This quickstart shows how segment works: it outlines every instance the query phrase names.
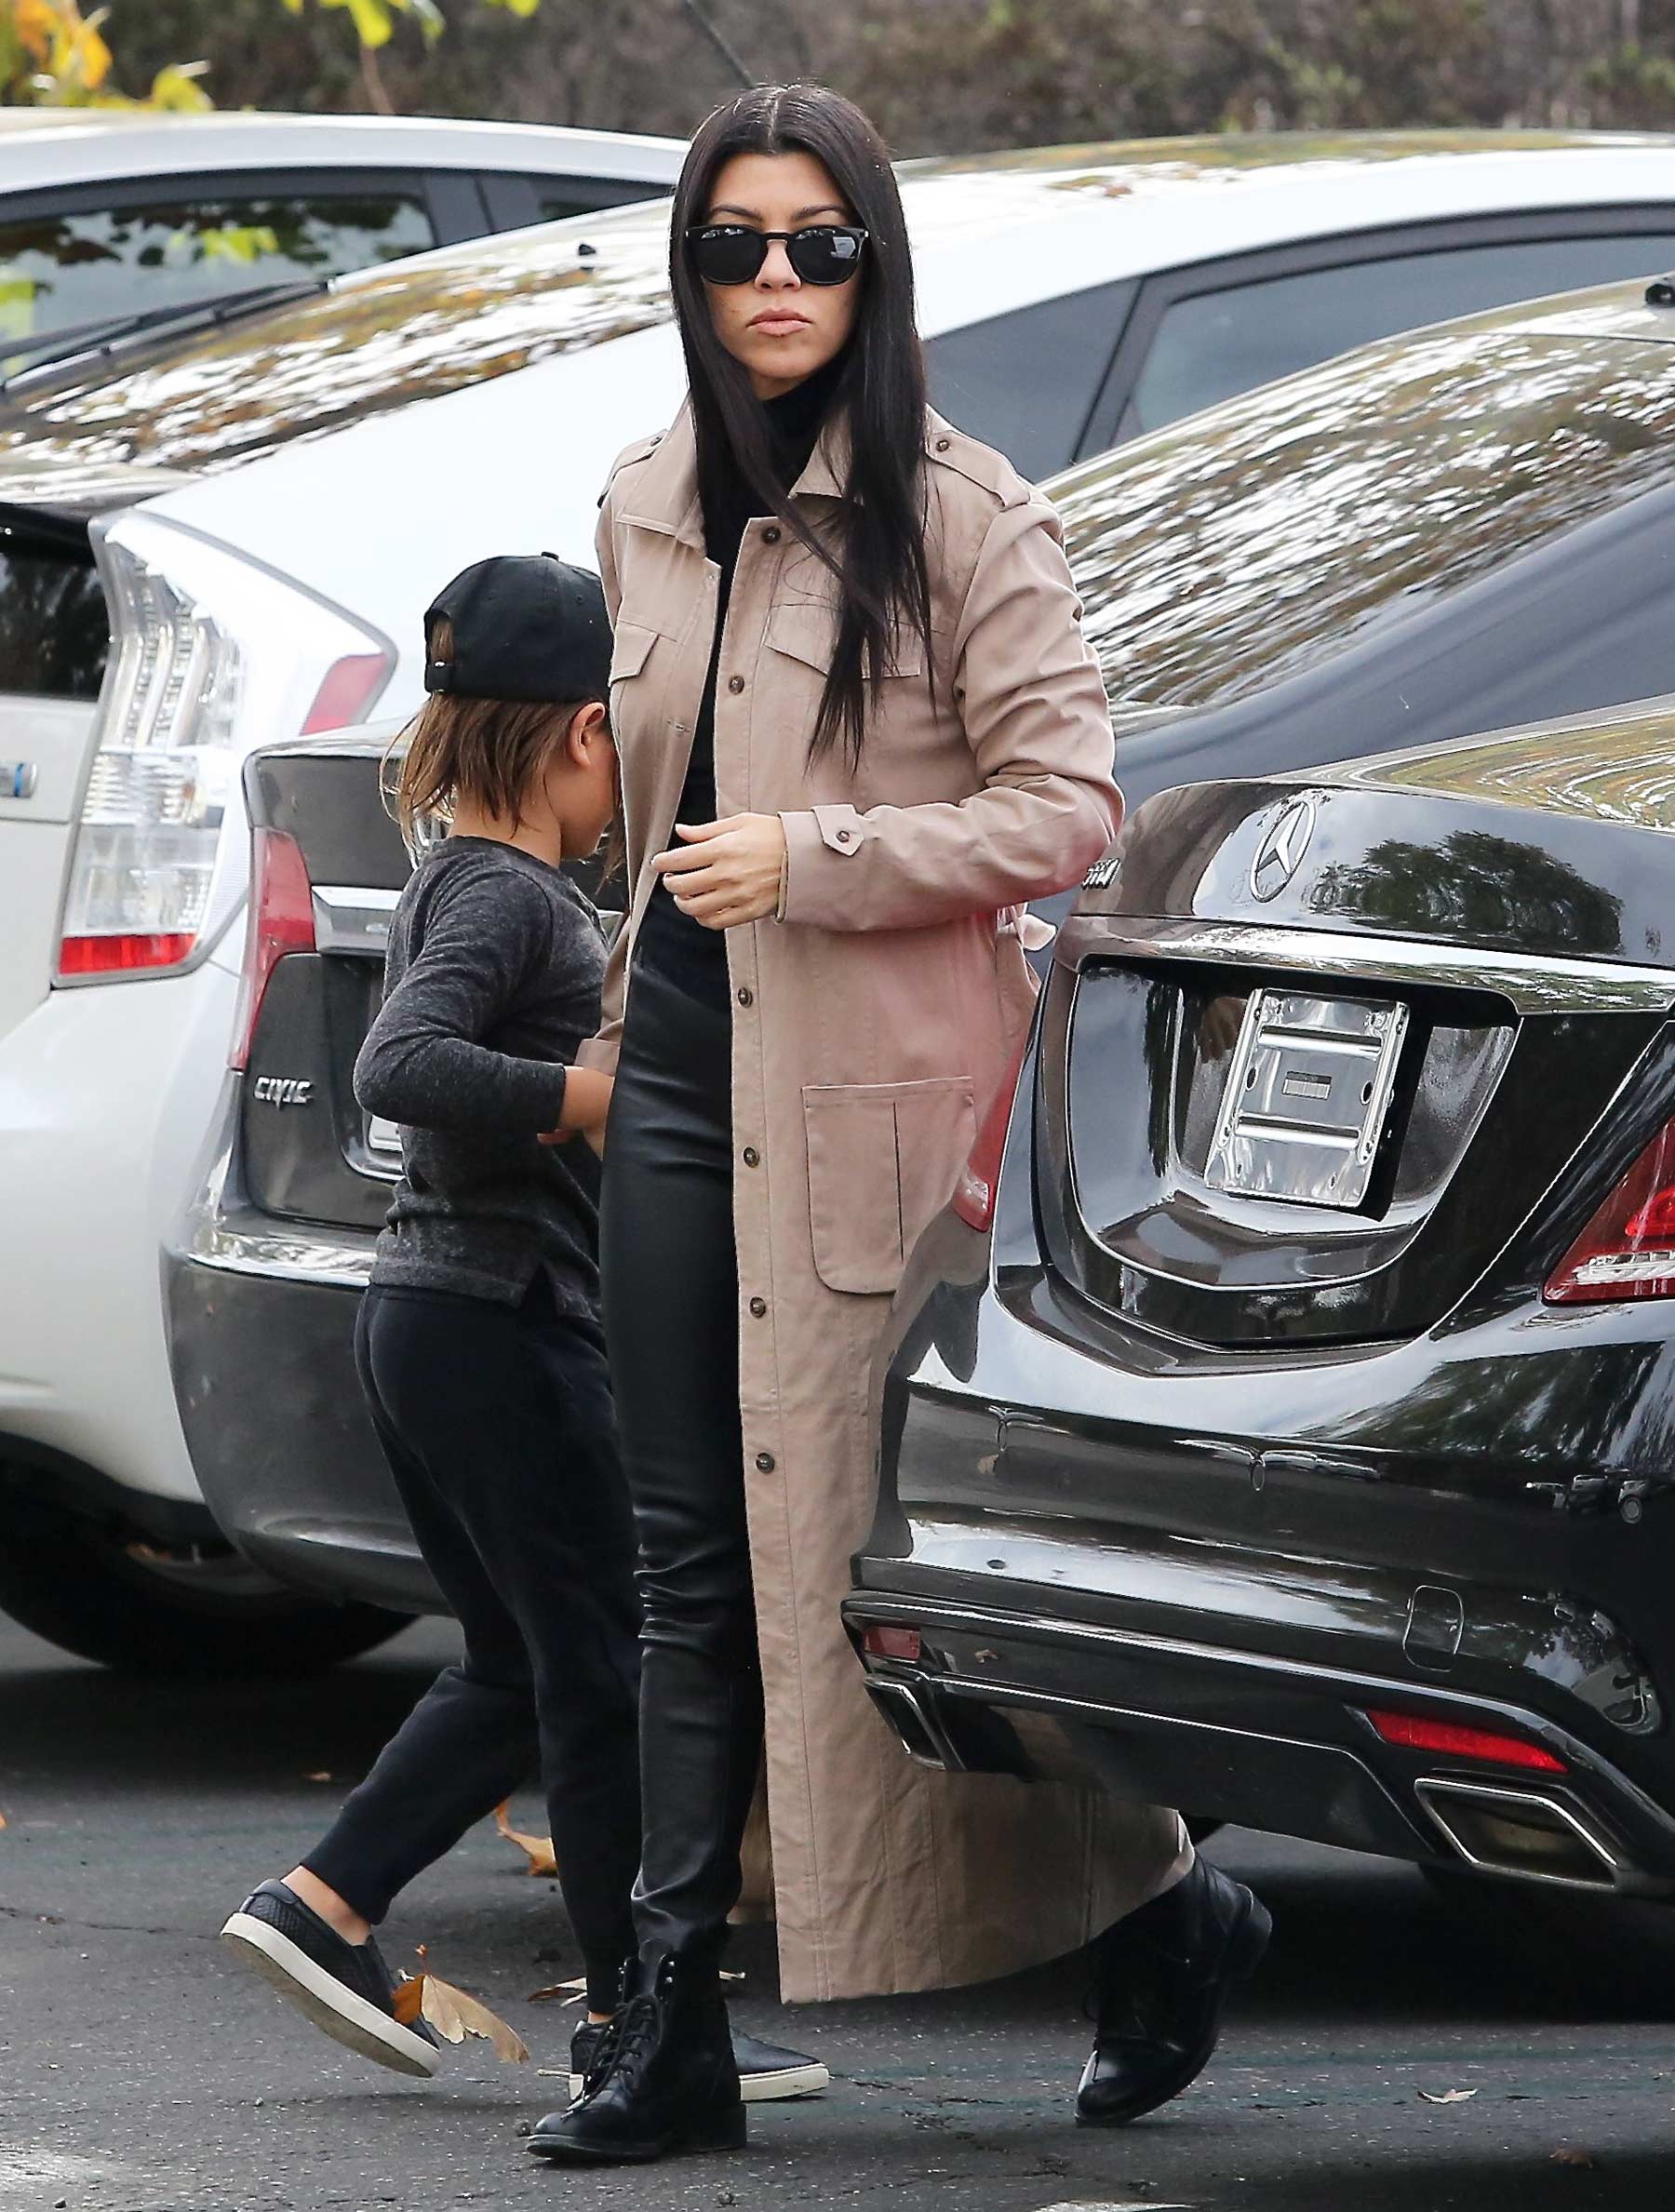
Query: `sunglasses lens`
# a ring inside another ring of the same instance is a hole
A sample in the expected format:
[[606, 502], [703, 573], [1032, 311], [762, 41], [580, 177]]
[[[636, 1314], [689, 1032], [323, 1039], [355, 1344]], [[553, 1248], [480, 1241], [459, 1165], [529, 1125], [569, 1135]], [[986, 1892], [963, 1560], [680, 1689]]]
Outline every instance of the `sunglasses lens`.
[[752, 281], [763, 264], [767, 248], [761, 235], [749, 229], [731, 225], [708, 227], [692, 233], [691, 245], [694, 266], [703, 280], [718, 285], [738, 285]]
[[803, 281], [818, 285], [833, 285], [845, 281], [858, 270], [862, 245], [862, 234], [854, 230], [823, 226], [797, 233], [788, 243], [787, 253], [795, 272]]

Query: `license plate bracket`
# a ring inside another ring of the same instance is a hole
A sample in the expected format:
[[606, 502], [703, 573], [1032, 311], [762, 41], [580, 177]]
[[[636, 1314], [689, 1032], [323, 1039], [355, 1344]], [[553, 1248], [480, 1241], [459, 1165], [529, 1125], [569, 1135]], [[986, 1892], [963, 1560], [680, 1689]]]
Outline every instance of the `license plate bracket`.
[[1233, 1194], [1337, 1209], [1357, 1210], [1366, 1198], [1392, 1096], [1409, 1017], [1407, 1006], [1394, 1000], [1326, 998], [1266, 986], [1252, 992], [1232, 1058], [1205, 1173], [1211, 1187]]

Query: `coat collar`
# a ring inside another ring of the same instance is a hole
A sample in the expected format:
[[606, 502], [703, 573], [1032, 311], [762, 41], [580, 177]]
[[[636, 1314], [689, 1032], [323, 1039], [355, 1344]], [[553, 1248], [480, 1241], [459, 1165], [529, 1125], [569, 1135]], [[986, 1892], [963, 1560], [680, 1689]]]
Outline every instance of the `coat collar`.
[[[625, 522], [666, 534], [704, 553], [705, 546], [697, 479], [695, 431], [689, 398], [637, 475], [623, 516]], [[850, 438], [847, 416], [839, 412], [827, 421], [807, 465], [790, 489], [793, 498], [840, 499], [850, 463]]]

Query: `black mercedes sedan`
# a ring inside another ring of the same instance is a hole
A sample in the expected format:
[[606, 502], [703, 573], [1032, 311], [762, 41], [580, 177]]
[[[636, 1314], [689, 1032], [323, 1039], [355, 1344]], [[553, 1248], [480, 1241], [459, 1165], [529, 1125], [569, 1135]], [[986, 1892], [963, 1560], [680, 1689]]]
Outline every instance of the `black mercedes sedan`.
[[1575, 1890], [1675, 1899], [1675, 704], [1668, 701], [1299, 772], [1201, 783], [1150, 798], [1092, 872], [1062, 932], [1015, 1089], [997, 1102], [953, 1203], [915, 1252], [879, 1373], [882, 1492], [846, 1614], [875, 1698], [914, 1756], [945, 1767], [1096, 1778], [1119, 1793], [1337, 1844]]

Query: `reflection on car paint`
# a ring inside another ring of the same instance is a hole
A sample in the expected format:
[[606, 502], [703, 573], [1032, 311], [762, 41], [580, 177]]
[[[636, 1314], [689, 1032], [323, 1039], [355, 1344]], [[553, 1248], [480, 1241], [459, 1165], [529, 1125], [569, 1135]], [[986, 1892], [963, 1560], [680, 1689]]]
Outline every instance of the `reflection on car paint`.
[[[1588, 519], [1675, 477], [1675, 359], [1663, 343], [1596, 343], [1542, 326], [1525, 307], [1372, 348], [1223, 406], [1211, 422], [1186, 421], [1061, 476], [1054, 489], [1087, 609], [1084, 626], [1120, 712], [1208, 706], [1272, 688], [1411, 612], [1416, 597], [1453, 592]], [[1675, 340], [1675, 315], [1656, 325], [1660, 335]]]

